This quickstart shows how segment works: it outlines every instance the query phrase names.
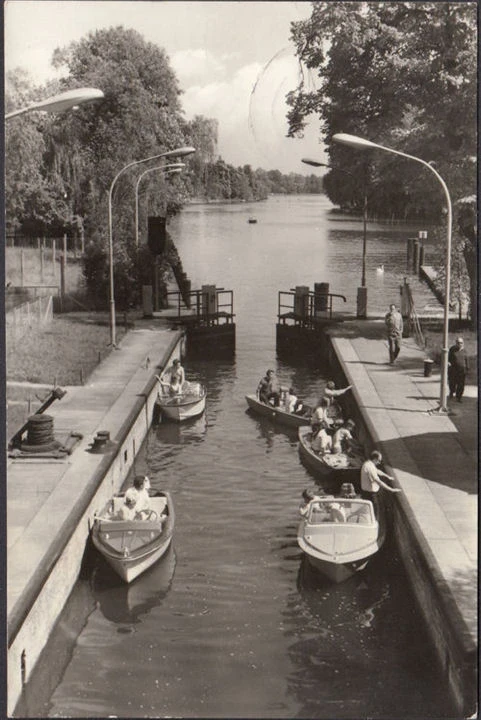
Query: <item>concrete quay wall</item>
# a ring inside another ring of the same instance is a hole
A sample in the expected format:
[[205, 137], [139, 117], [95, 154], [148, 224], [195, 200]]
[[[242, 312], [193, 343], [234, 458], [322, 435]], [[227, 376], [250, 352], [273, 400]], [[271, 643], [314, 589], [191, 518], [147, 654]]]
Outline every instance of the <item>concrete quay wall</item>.
[[[78, 495], [72, 493], [67, 498], [58, 496], [56, 501], [69, 502], [64, 518], [25, 587], [8, 609], [7, 618], [8, 640], [8, 693], [7, 710], [9, 715], [13, 714], [24, 685], [28, 680], [78, 578], [94, 515], [124, 483], [151, 425], [157, 392], [156, 374], [176, 357], [180, 357], [183, 334], [176, 331], [159, 364], [152, 367], [151, 376], [140, 393], [129, 391], [128, 385], [105, 415], [102, 426], [115, 429], [115, 433], [111, 438], [116, 444], [112, 451], [97, 457], [98, 462], [91, 475], [82, 473], [82, 458], [88, 438], [73, 453], [70, 467], [59, 483], [67, 486], [68, 480], [81, 483]], [[62, 491], [58, 486], [49, 499], [55, 505], [54, 494]], [[48, 513], [48, 500], [39, 514]], [[34, 519], [39, 522], [49, 522], [48, 516]]]
[[[387, 472], [395, 477], [404, 493], [392, 497], [392, 526], [399, 553], [407, 572], [417, 604], [423, 618], [437, 658], [440, 671], [453, 703], [460, 716], [468, 716], [475, 712], [477, 680], [477, 643], [474, 627], [476, 623], [466, 610], [466, 604], [461, 611], [458, 594], [470, 591], [456, 585], [444, 574], [439, 562], [439, 547], [433, 546], [425, 516], [436, 525], [436, 534], [450, 545], [453, 556], [459, 559], [461, 573], [463, 569], [463, 551], [442, 509], [436, 505], [428, 485], [393, 423], [352, 345], [348, 340], [337, 337], [326, 337], [326, 349], [333, 376], [340, 386], [353, 384], [352, 392], [345, 396], [349, 414], [355, 420], [359, 438], [368, 451], [375, 447], [382, 451]], [[397, 436], [396, 447], [383, 445], [383, 438]]]

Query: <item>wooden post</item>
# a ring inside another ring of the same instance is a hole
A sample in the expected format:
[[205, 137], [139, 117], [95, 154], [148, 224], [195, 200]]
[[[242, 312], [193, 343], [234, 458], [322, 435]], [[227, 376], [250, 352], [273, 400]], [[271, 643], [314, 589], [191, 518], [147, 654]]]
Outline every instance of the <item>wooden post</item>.
[[80, 229], [81, 252], [82, 253], [82, 256], [85, 252], [85, 246], [84, 229], [83, 224], [82, 222]]
[[66, 259], [66, 253], [65, 251], [61, 253], [60, 278], [60, 311], [63, 312], [64, 308], [65, 291]]
[[24, 285], [24, 250], [25, 249], [21, 248], [20, 255], [20, 284], [22, 288]]
[[41, 247], [40, 252], [40, 284], [44, 284], [45, 280], [44, 275], [44, 249], [45, 248]]
[[65, 233], [63, 237], [63, 251], [65, 259], [65, 264], [67, 261], [67, 234]]
[[57, 276], [56, 261], [56, 239], [52, 237], [52, 256], [53, 274], [54, 280], [55, 280]]
[[415, 238], [408, 238], [407, 243], [407, 270], [409, 273], [412, 269], [413, 261], [414, 250], [414, 246]]
[[39, 251], [41, 248], [41, 239], [39, 238], [37, 238], [37, 245]]

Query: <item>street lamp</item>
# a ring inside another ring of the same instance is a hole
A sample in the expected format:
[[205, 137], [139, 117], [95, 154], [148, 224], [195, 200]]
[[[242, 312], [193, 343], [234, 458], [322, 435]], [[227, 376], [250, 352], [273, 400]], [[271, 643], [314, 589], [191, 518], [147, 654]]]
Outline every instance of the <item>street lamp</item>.
[[[367, 303], [366, 272], [367, 237], [367, 199], [366, 186], [364, 182], [363, 215], [363, 240], [362, 263], [362, 267], [361, 288], [358, 288], [357, 317], [366, 317]], [[335, 169], [330, 165], [308, 158], [303, 158], [301, 162], [316, 167], [325, 167], [331, 169]], [[337, 167], [335, 170], [343, 173], [355, 178], [356, 176], [352, 173], [346, 170]]]
[[33, 111], [62, 112], [76, 107], [82, 104], [103, 99], [105, 94], [99, 89], [95, 88], [79, 88], [67, 91], [30, 105], [26, 107], [12, 112], [5, 115], [5, 120]]
[[431, 164], [417, 157], [375, 143], [349, 134], [340, 133], [333, 136], [333, 141], [359, 149], [379, 149], [412, 160], [421, 164], [433, 173], [443, 189], [447, 205], [447, 229], [445, 262], [446, 266], [443, 333], [443, 341], [439, 409], [439, 413], [447, 413], [448, 363], [449, 308], [451, 271], [452, 212], [452, 204], [449, 191], [444, 180]]
[[116, 320], [115, 309], [114, 286], [113, 238], [112, 225], [112, 199], [114, 187], [120, 175], [130, 168], [137, 165], [162, 158], [184, 157], [195, 152], [195, 148], [186, 146], [152, 156], [139, 160], [130, 162], [120, 170], [114, 178], [109, 189], [108, 202], [109, 224], [108, 228], [109, 236], [109, 273], [110, 321], [110, 343], [115, 349], [116, 345]]
[[135, 219], [136, 241], [136, 247], [139, 248], [139, 186], [142, 179], [145, 175], [153, 171], [162, 170], [164, 175], [181, 173], [186, 164], [183, 163], [174, 163], [172, 164], [162, 165], [153, 167], [146, 170], [138, 177], [135, 190]]

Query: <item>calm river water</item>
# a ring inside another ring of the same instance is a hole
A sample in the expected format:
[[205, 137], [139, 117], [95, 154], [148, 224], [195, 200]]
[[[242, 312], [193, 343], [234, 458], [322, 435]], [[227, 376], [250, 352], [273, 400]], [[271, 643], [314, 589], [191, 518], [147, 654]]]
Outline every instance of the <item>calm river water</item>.
[[[20, 714], [32, 717], [354, 718], [441, 718], [450, 715], [443, 682], [433, 669], [433, 659], [400, 562], [389, 541], [362, 575], [336, 587], [307, 570], [296, 542], [297, 510], [302, 490], [314, 482], [299, 460], [295, 436], [247, 414], [244, 394], [254, 391], [260, 377], [270, 365], [309, 402], [320, 396], [328, 370], [301, 362], [291, 367], [275, 357], [275, 327], [278, 291], [322, 281], [349, 298], [345, 308], [354, 311], [360, 275], [361, 223], [329, 213], [329, 202], [319, 197], [273, 197], [260, 204], [191, 206], [172, 225], [172, 232], [193, 287], [208, 283], [234, 290], [237, 331], [237, 355], [230, 361], [204, 360], [186, 363], [187, 377], [204, 382], [209, 396], [205, 416], [180, 427], [166, 424], [152, 429], [137, 460], [137, 472], [148, 472], [153, 486], [165, 488], [173, 493], [177, 519], [173, 546], [168, 556], [127, 588], [92, 551], [26, 696]], [[405, 263], [405, 240], [409, 229], [370, 226], [368, 245], [369, 310], [383, 312], [391, 299], [397, 301]], [[246, 219], [255, 214], [259, 223], [250, 226]], [[382, 277], [375, 269], [381, 262], [386, 269]]]

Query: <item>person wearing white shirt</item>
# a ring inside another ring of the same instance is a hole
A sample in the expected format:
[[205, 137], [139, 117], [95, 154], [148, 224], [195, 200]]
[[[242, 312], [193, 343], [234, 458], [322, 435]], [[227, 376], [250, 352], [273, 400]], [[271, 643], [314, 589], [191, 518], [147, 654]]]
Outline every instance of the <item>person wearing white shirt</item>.
[[319, 431], [313, 438], [311, 442], [311, 447], [313, 451], [319, 454], [323, 455], [331, 452], [332, 448], [332, 439], [322, 426]]

